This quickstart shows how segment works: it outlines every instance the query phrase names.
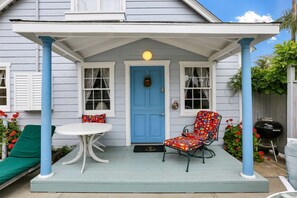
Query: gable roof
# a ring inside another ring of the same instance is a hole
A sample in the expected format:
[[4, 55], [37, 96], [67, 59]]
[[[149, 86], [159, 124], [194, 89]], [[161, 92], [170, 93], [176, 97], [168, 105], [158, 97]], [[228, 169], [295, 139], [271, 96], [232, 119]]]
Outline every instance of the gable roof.
[[0, 15], [2, 13], [10, 6], [17, 1], [15, 0], [0, 0]]
[[184, 2], [193, 9], [207, 20], [207, 21], [212, 22], [223, 22], [212, 13], [196, 0], [181, 0]]

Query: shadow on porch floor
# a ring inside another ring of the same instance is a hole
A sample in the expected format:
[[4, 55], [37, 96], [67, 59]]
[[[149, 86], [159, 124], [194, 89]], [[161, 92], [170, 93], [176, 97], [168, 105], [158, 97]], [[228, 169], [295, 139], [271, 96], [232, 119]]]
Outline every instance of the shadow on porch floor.
[[99, 152], [95, 153], [103, 159], [109, 159], [109, 163], [96, 163], [92, 158], [87, 158], [85, 170], [83, 174], [80, 173], [82, 163], [82, 159], [71, 165], [62, 165], [62, 162], [73, 158], [77, 151], [75, 150], [53, 165], [54, 176], [48, 179], [41, 180], [36, 177], [31, 182], [31, 191], [36, 192], [172, 192], [264, 192], [268, 192], [268, 181], [256, 172], [256, 180], [246, 180], [239, 175], [241, 168], [241, 162], [235, 159], [227, 153], [219, 146], [210, 147], [216, 152], [217, 156], [211, 159], [207, 159], [204, 165], [201, 159], [191, 159], [190, 168], [188, 173], [185, 172], [187, 159], [185, 157], [176, 155], [166, 155], [166, 162], [162, 162], [162, 157], [163, 153], [133, 153], [133, 146], [128, 147], [107, 147], [104, 153]]

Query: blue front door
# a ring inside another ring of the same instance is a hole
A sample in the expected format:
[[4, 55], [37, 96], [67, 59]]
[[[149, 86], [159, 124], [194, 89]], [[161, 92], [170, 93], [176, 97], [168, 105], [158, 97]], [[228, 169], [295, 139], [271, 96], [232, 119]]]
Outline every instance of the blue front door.
[[[164, 122], [165, 115], [164, 100], [164, 67], [160, 66], [142, 67], [134, 66], [130, 68], [131, 98], [131, 143], [160, 143], [164, 141]], [[147, 81], [151, 80], [151, 85], [144, 85], [145, 78]]]

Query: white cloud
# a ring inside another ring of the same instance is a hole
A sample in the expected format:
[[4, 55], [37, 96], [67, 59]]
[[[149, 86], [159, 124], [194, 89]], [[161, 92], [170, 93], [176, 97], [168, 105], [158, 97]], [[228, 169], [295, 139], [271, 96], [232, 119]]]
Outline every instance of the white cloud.
[[253, 11], [247, 11], [243, 16], [239, 16], [235, 17], [238, 22], [262, 22], [266, 23], [271, 22], [273, 21], [270, 15], [269, 14], [267, 15], [263, 15], [261, 16], [257, 14]]
[[278, 40], [277, 39], [276, 37], [273, 37], [267, 41], [268, 44], [273, 43]]

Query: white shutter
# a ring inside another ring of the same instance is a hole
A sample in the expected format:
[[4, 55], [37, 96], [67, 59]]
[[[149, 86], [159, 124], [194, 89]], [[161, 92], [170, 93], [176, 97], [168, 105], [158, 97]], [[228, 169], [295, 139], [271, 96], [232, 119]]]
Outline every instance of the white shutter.
[[32, 73], [30, 74], [31, 86], [30, 85], [31, 91], [31, 95], [30, 93], [31, 99], [31, 110], [41, 110], [41, 106], [42, 88], [42, 76], [40, 72], [38, 73]]
[[14, 106], [15, 110], [28, 110], [30, 105], [30, 89], [29, 91], [30, 83], [30, 77], [29, 73], [25, 73], [23, 72], [21, 73], [15, 73], [14, 76]]
[[14, 104], [15, 110], [23, 110], [27, 111], [34, 110], [41, 110], [42, 85], [42, 73], [40, 72], [17, 72], [19, 73], [15, 73], [14, 78], [15, 82], [14, 97]]

